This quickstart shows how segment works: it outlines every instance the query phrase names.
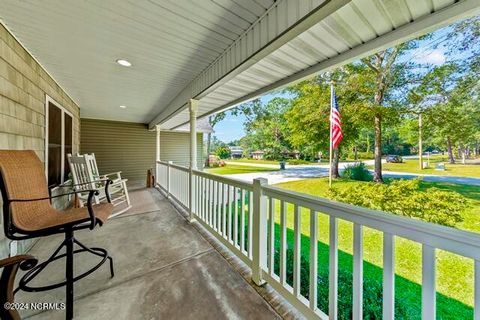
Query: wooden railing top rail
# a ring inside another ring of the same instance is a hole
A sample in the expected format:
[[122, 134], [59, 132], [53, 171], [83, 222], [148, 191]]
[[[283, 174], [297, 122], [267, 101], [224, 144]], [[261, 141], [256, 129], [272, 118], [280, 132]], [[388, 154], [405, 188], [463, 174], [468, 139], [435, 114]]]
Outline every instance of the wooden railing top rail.
[[169, 166], [176, 169], [186, 172], [190, 171], [189, 170], [189, 168], [187, 167], [172, 163], [171, 163], [164, 161], [157, 161], [158, 164], [163, 164], [161, 165]]
[[249, 182], [242, 181], [237, 179], [230, 178], [215, 174], [205, 172], [197, 170], [193, 170], [194, 175], [210, 179], [236, 187], [244, 189], [249, 191], [253, 191], [253, 184]]

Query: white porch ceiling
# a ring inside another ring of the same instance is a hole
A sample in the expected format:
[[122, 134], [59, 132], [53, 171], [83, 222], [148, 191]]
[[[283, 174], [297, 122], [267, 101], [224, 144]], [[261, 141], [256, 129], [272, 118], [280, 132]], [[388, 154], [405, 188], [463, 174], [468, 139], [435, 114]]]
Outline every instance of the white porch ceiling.
[[[198, 116], [207, 115], [220, 110], [224, 110], [272, 90], [303, 79], [321, 71], [343, 64], [429, 32], [441, 26], [462, 18], [480, 13], [480, 1], [476, 0], [457, 1], [453, 0], [353, 0], [283, 45], [256, 62], [246, 69], [235, 74], [225, 81], [219, 80], [214, 89], [199, 93], [196, 98], [200, 100]], [[189, 120], [189, 110], [184, 108], [162, 123], [162, 127], [174, 127]]]
[[[83, 117], [148, 123], [190, 82], [256, 21], [273, 4], [275, 0], [173, 0], [123, 1], [113, 0], [92, 1], [62, 0], [24, 0], [20, 1], [0, 0], [0, 19], [29, 51], [80, 106]], [[121, 58], [129, 61], [134, 65], [129, 68], [119, 66], [115, 61]], [[120, 109], [119, 105], [126, 105], [128, 109]]]
[[[117, 0], [92, 1], [26, 0], [20, 1], [0, 0], [0, 19], [81, 107], [81, 117], [150, 123], [151, 128], [160, 122], [163, 129], [171, 129], [187, 122], [189, 118], [186, 103], [190, 97], [200, 100], [199, 116], [225, 109], [279, 87], [416, 36], [463, 17], [479, 13], [480, 0], [209, 0], [155, 0], [139, 1]], [[127, 59], [134, 65], [129, 68], [122, 67], [114, 62], [120, 58]], [[120, 109], [119, 105], [126, 105], [128, 109]]]

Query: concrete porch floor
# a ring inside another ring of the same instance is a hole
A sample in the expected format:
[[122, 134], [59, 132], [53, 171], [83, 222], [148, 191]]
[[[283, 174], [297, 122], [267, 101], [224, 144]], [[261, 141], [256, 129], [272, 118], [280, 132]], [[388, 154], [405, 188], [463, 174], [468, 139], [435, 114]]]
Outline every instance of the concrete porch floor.
[[[94, 231], [85, 230], [76, 233], [76, 238], [86, 245], [92, 247], [96, 246], [106, 248], [114, 259], [115, 277], [109, 278], [108, 262], [95, 272], [75, 283], [75, 319], [276, 319], [280, 317], [262, 297], [192, 225], [187, 222], [156, 189], [137, 189], [130, 192], [133, 206], [129, 211], [108, 221], [103, 227], [97, 227]], [[19, 292], [15, 298], [16, 302], [65, 302], [65, 287], [38, 293]], [[63, 239], [61, 235], [40, 239], [29, 252], [41, 261], [46, 259], [50, 255]], [[64, 279], [64, 260], [59, 260], [47, 268], [33, 281], [32, 285], [43, 285]], [[65, 319], [64, 311], [30, 311], [21, 312], [23, 317], [30, 319]], [[75, 256], [75, 274], [79, 274], [98, 261], [96, 256], [82, 253]]]

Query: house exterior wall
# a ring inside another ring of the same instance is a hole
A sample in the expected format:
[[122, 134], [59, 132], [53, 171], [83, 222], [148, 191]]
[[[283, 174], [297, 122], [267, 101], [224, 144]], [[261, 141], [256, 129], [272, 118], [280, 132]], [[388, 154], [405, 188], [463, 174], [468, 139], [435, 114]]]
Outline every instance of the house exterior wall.
[[[190, 167], [190, 132], [160, 131], [160, 158], [164, 161], [171, 161], [175, 164]], [[197, 133], [197, 169], [202, 170], [205, 160], [203, 152], [203, 133]]]
[[82, 132], [80, 146], [81, 153], [95, 153], [96, 158], [100, 173], [109, 173], [118, 171], [122, 171], [122, 177], [134, 181], [146, 181], [146, 174], [147, 170], [155, 167], [156, 139], [156, 135], [154, 131], [148, 131], [147, 124], [104, 120], [90, 119], [81, 119], [81, 128]]
[[[156, 131], [148, 131], [146, 124], [92, 119], [81, 119], [81, 134], [80, 153], [95, 153], [100, 173], [106, 173], [122, 171], [122, 176], [130, 180], [145, 183], [147, 169], [155, 168], [156, 146]], [[162, 131], [160, 135], [161, 139], [161, 159], [165, 161], [172, 161], [176, 164], [189, 166], [189, 132], [170, 132]], [[203, 134], [198, 134], [197, 146], [198, 167], [203, 168]]]
[[[80, 130], [79, 121], [80, 110], [78, 106], [44, 69], [36, 61], [0, 22], [0, 149], [21, 150], [34, 150], [43, 163], [45, 159], [45, 109], [46, 95], [50, 96], [73, 115], [73, 148], [74, 152], [78, 151]], [[5, 238], [3, 232], [0, 232], [0, 257], [8, 256], [9, 240]], [[24, 252], [31, 241], [17, 243], [18, 252]]]

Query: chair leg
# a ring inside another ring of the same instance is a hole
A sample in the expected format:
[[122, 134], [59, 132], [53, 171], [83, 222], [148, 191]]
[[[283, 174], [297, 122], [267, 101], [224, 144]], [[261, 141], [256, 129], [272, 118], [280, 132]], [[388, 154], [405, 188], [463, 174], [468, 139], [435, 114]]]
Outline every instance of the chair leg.
[[127, 204], [129, 207], [130, 205], [130, 200], [127, 187], [126, 182], [123, 182], [123, 190], [126, 198]]
[[73, 262], [73, 245], [74, 243], [73, 232], [74, 231], [70, 230], [65, 232], [66, 252], [66, 319], [69, 320], [73, 319], [74, 295], [74, 285]]

